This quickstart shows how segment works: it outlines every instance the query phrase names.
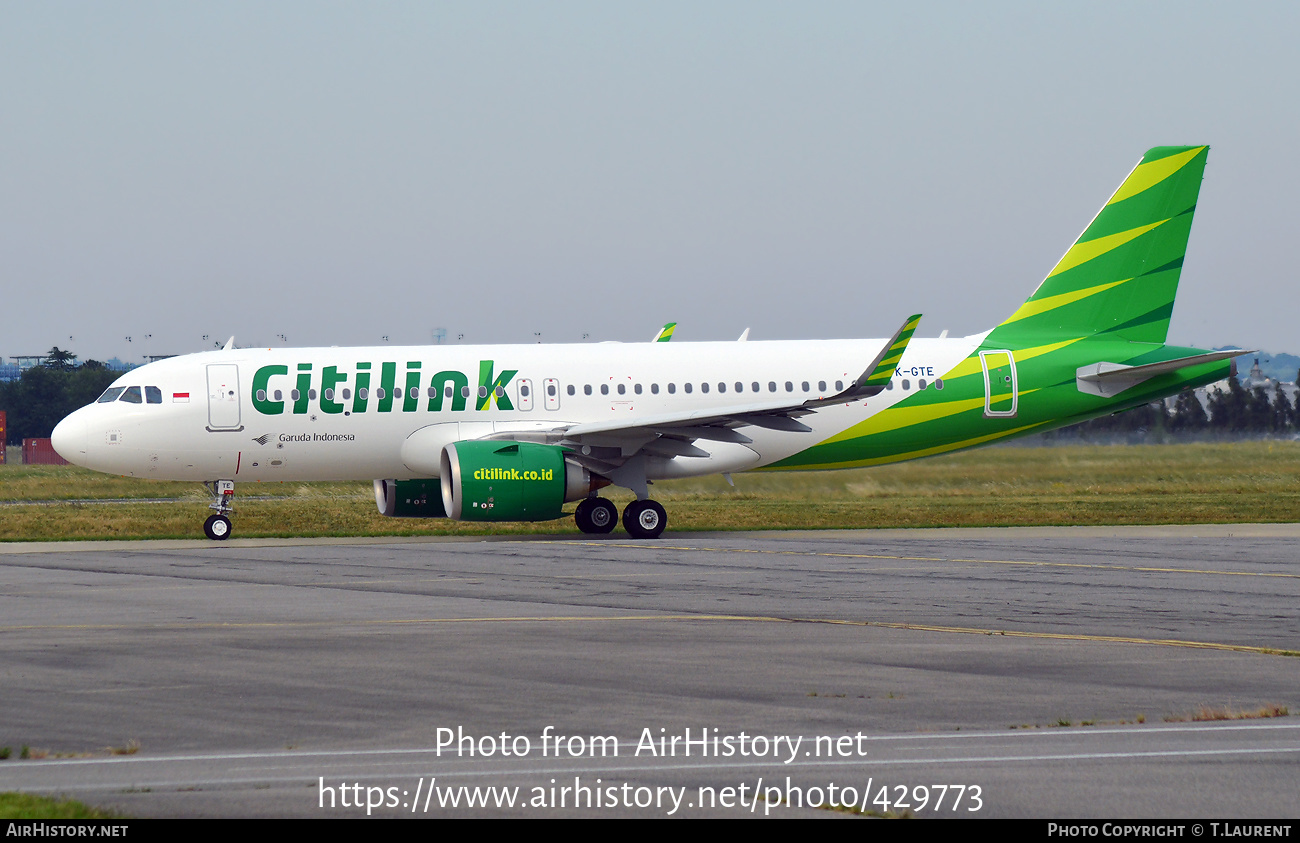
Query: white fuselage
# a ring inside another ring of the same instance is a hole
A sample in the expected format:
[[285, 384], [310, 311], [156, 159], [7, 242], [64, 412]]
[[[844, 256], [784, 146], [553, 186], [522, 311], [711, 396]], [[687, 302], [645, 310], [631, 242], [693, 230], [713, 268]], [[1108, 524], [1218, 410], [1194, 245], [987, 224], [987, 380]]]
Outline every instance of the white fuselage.
[[[116, 400], [88, 405], [61, 422], [54, 434], [55, 448], [71, 462], [111, 474], [170, 480], [294, 481], [437, 477], [440, 450], [448, 443], [510, 432], [543, 432], [576, 424], [627, 422], [686, 412], [797, 402], [834, 395], [864, 371], [886, 340], [480, 346], [451, 346], [225, 350], [188, 355], [151, 363], [123, 375], [113, 385], [162, 398], [157, 402]], [[822, 408], [801, 420], [812, 432], [793, 432], [745, 427], [750, 444], [695, 440], [707, 456], [660, 456], [649, 461], [648, 478], [692, 476], [757, 468], [800, 452], [929, 386], [977, 349], [981, 336], [957, 339], [916, 339], [908, 346], [890, 390], [869, 399]], [[616, 430], [607, 440], [612, 448], [626, 441]]]

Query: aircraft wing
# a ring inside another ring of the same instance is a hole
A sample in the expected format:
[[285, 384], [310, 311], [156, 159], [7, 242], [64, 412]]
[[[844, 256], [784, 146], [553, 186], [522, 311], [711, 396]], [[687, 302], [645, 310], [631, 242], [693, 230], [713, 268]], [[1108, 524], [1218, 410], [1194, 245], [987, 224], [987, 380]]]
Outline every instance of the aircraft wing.
[[708, 452], [693, 445], [696, 439], [747, 444], [754, 441], [740, 429], [753, 427], [789, 432], [811, 432], [811, 428], [797, 420], [826, 406], [856, 402], [878, 394], [885, 389], [920, 319], [919, 313], [908, 318], [861, 374], [842, 391], [829, 397], [796, 401], [781, 399], [661, 414], [575, 424], [546, 431], [498, 432], [489, 439], [540, 441], [573, 449], [573, 457], [598, 472], [606, 472], [641, 454], [670, 457], [679, 456], [707, 457]]

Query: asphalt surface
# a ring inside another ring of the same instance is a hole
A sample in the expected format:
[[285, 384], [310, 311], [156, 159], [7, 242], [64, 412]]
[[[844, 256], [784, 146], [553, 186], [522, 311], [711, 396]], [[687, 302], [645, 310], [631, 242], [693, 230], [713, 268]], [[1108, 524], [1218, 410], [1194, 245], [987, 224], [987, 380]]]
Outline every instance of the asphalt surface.
[[258, 540], [0, 545], [0, 745], [13, 751], [0, 765], [0, 789], [62, 794], [141, 816], [720, 816], [835, 816], [828, 803], [921, 816], [1295, 818], [1300, 777], [1300, 718], [1291, 716], [1199, 722], [1192, 717], [1300, 710], [1300, 526], [1245, 525], [1201, 527], [870, 531], [674, 535], [639, 543], [620, 533], [598, 539], [470, 540]]

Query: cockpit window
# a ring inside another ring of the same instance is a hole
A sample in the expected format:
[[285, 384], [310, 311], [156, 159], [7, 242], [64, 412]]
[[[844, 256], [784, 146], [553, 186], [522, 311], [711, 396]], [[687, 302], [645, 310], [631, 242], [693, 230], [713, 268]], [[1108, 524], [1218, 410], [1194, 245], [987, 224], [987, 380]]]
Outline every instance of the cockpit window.
[[97, 401], [97, 403], [109, 403], [115, 401], [125, 388], [121, 387], [111, 387], [102, 394]]
[[125, 389], [118, 400], [121, 401], [135, 404], [139, 404], [143, 401], [141, 393], [141, 388], [137, 386], [133, 386]]
[[145, 395], [147, 403], [152, 404], [162, 404], [162, 394], [160, 388], [153, 386], [145, 386]]

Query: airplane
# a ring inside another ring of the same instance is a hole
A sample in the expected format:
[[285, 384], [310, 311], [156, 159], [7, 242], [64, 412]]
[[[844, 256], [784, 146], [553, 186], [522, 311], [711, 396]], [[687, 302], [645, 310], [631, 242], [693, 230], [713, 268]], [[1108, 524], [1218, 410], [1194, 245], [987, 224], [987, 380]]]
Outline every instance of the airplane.
[[598, 491], [613, 484], [636, 493], [620, 519], [633, 538], [658, 538], [668, 522], [664, 507], [649, 495], [655, 480], [755, 470], [840, 469], [896, 462], [969, 448], [1111, 414], [1231, 376], [1241, 349], [1214, 351], [1165, 344], [1208, 148], [1180, 145], [1149, 150], [1024, 304], [991, 330], [961, 338], [914, 338], [921, 315], [909, 316], [890, 339], [758, 341], [713, 342], [275, 349], [226, 348], [153, 362], [124, 374], [94, 403], [69, 414], [53, 431], [54, 448], [71, 463], [123, 476], [204, 482], [213, 498], [204, 533], [214, 541], [230, 537], [235, 482], [373, 480], [377, 509], [385, 516], [446, 518], [484, 522], [552, 520], [563, 516], [565, 503], [576, 502], [575, 523], [585, 533], [609, 533], [620, 522], [618, 509]]

